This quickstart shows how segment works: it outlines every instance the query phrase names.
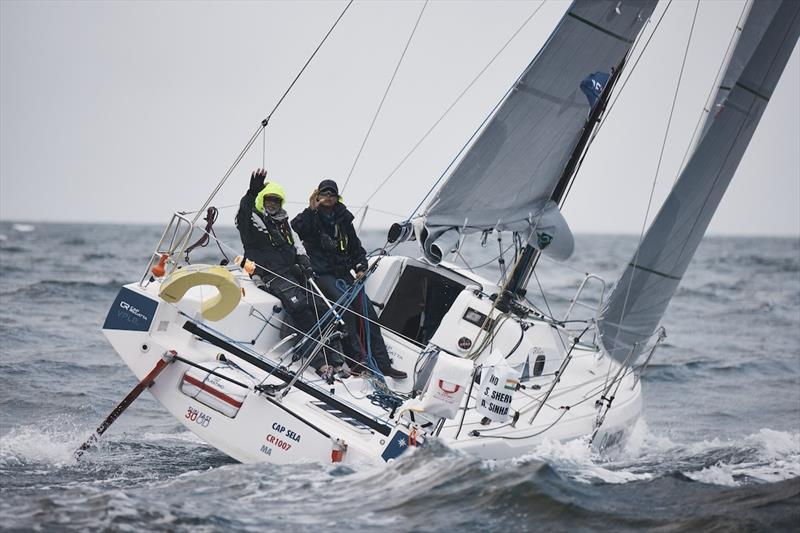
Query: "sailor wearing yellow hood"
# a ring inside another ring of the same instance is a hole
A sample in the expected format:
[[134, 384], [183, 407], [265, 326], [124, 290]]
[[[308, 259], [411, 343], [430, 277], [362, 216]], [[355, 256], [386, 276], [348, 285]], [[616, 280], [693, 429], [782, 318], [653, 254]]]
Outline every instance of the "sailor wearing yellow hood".
[[[276, 182], [266, 181], [266, 169], [257, 169], [251, 175], [249, 188], [241, 200], [236, 217], [236, 224], [244, 249], [244, 258], [251, 260], [257, 265], [252, 277], [264, 281], [264, 289], [280, 299], [284, 308], [291, 317], [296, 328], [305, 333], [311, 331], [316, 324], [316, 318], [308, 292], [301, 288], [305, 277], [310, 278], [313, 274], [309, 258], [297, 251], [286, 211], [282, 208], [286, 198], [284, 188]], [[311, 365], [319, 371], [327, 367], [321, 350]], [[334, 366], [342, 366], [343, 360], [328, 361]], [[336, 354], [328, 353], [328, 358], [339, 358]]]

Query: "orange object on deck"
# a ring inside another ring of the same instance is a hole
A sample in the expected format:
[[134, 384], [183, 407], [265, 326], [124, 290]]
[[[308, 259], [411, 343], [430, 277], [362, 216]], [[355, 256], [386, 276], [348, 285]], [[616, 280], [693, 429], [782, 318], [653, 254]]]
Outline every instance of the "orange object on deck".
[[161, 255], [158, 264], [154, 266], [151, 270], [155, 277], [162, 277], [165, 273], [165, 266], [167, 261], [169, 257], [169, 254], [165, 253]]

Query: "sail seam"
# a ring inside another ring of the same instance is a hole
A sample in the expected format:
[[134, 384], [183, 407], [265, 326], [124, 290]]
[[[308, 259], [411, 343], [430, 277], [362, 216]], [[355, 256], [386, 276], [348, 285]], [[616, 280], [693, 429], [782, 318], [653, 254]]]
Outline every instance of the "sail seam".
[[593, 28], [598, 30], [619, 40], [630, 44], [634, 42], [634, 39], [629, 39], [600, 26], [582, 17], [571, 12], [570, 11], [567, 15]]
[[764, 95], [757, 91], [739, 82], [736, 82], [735, 85], [756, 96], [762, 99], [767, 102], [769, 102], [769, 97]]
[[632, 268], [639, 269], [643, 271], [661, 276], [667, 278], [680, 281], [683, 278], [681, 277], [671, 275], [658, 271], [644, 267], [631, 262], [629, 264]]

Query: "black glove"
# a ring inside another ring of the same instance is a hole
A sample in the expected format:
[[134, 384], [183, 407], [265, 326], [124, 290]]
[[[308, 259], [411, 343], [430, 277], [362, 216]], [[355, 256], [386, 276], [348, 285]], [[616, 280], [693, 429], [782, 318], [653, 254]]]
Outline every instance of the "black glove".
[[311, 279], [315, 276], [313, 271], [309, 257], [306, 255], [297, 255], [297, 264], [300, 268], [302, 273], [307, 279]]
[[364, 272], [367, 270], [367, 264], [364, 262], [359, 262], [359, 263], [355, 265], [354, 270], [356, 274]]
[[328, 234], [324, 232], [320, 234], [320, 239], [321, 247], [323, 251], [330, 252], [336, 252], [337, 250], [336, 242]]
[[260, 192], [264, 187], [264, 181], [268, 172], [264, 169], [258, 169], [252, 172], [250, 180], [250, 185], [249, 190], [255, 193]]

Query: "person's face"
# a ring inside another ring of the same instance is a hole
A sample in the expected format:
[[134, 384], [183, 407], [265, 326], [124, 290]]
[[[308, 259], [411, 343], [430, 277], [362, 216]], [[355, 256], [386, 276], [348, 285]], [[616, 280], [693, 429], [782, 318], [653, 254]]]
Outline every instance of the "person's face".
[[317, 197], [319, 204], [324, 207], [333, 207], [336, 203], [338, 199], [337, 196], [334, 192], [326, 190], [327, 191], [320, 192]]
[[276, 214], [280, 210], [281, 204], [280, 198], [273, 196], [264, 196], [264, 207], [266, 212], [271, 215]]

